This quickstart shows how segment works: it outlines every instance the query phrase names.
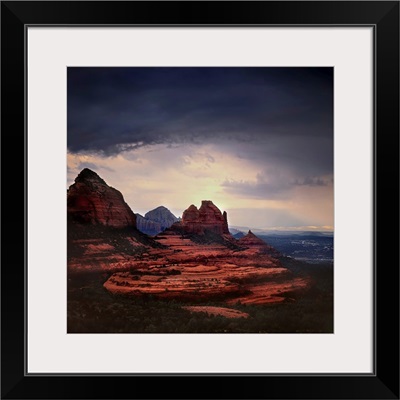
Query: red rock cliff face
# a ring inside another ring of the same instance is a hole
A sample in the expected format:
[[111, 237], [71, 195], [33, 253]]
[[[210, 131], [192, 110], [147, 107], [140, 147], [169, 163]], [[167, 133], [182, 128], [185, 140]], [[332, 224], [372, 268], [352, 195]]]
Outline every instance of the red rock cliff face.
[[94, 225], [99, 224], [115, 228], [136, 227], [136, 219], [134, 214], [119, 191], [107, 185], [105, 181], [94, 172], [89, 169], [85, 168], [80, 173], [75, 180], [74, 184], [69, 187], [67, 198], [67, 210], [68, 214], [73, 220], [81, 223], [92, 224]]
[[269, 245], [263, 240], [255, 235], [249, 230], [247, 235], [246, 235], [238, 240], [238, 243], [243, 246], [250, 248], [257, 249], [264, 253], [267, 253], [275, 257], [279, 257], [281, 255], [280, 254], [276, 249]]
[[250, 229], [247, 234], [243, 237], [239, 239], [239, 243], [243, 245], [252, 247], [253, 246], [260, 246], [267, 247], [268, 245], [261, 239], [252, 233]]
[[186, 232], [199, 234], [203, 234], [205, 230], [208, 230], [220, 234], [229, 234], [226, 212], [222, 213], [210, 200], [203, 200], [200, 208], [198, 210], [196, 206], [192, 205], [184, 211], [180, 225]]

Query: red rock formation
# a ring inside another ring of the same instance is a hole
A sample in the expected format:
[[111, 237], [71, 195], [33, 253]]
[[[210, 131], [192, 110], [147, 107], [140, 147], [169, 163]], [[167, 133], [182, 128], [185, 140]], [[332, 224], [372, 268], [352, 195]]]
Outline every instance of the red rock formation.
[[260, 246], [268, 246], [266, 242], [265, 242], [261, 239], [252, 233], [250, 229], [247, 234], [243, 237], [239, 239], [239, 243], [247, 247]]
[[186, 209], [183, 213], [182, 219], [182, 223], [183, 225], [187, 225], [191, 223], [198, 223], [200, 220], [199, 211], [196, 206], [192, 204], [193, 205], [190, 205], [188, 209]]
[[70, 186], [67, 196], [67, 208], [68, 216], [74, 221], [87, 224], [98, 225], [102, 225], [115, 228], [136, 227], [136, 219], [134, 214], [119, 191], [107, 185], [105, 181], [94, 172], [89, 169], [85, 168], [80, 173], [75, 180], [74, 184]]
[[200, 208], [198, 210], [196, 206], [192, 205], [184, 211], [181, 222], [175, 225], [188, 233], [203, 234], [207, 230], [219, 234], [229, 234], [226, 212], [222, 213], [210, 200], [203, 200]]
[[249, 232], [243, 237], [238, 240], [239, 245], [244, 246], [250, 248], [260, 249], [260, 251], [266, 252], [276, 257], [279, 257], [279, 253], [276, 249], [269, 245], [263, 240], [255, 235], [249, 229]]
[[[113, 264], [108, 267], [109, 272], [115, 271], [103, 285], [106, 289], [112, 293], [130, 296], [146, 296], [150, 295], [163, 299], [176, 299], [180, 301], [220, 301], [222, 305], [226, 304], [235, 305], [239, 301], [243, 304], [265, 304], [282, 302], [286, 301], [287, 294], [293, 292], [304, 289], [308, 284], [307, 278], [296, 277], [277, 260], [267, 253], [260, 252], [258, 248], [246, 248], [231, 250], [223, 244], [199, 244], [179, 235], [160, 235], [155, 240], [165, 245], [162, 249], [148, 248], [136, 257], [124, 255], [125, 261], [115, 260]], [[107, 266], [102, 266], [102, 270], [106, 271]], [[91, 251], [98, 250], [94, 247]]]

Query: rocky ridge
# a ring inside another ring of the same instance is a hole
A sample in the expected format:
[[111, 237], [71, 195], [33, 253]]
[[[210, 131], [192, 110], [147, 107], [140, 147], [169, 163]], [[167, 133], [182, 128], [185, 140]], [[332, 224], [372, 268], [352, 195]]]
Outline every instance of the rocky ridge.
[[256, 249], [261, 252], [267, 253], [276, 258], [277, 258], [281, 255], [280, 254], [276, 249], [269, 245], [263, 240], [255, 235], [250, 229], [247, 234], [245, 236], [241, 237], [237, 240], [237, 243], [241, 246], [248, 248]]

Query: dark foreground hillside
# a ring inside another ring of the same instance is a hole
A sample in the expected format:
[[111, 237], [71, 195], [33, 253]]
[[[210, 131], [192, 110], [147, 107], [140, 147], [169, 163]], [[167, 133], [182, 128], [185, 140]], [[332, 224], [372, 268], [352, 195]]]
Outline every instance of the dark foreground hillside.
[[109, 293], [102, 285], [109, 278], [110, 274], [100, 273], [70, 274], [68, 281], [68, 333], [245, 333], [333, 333], [333, 264], [309, 264], [288, 258], [282, 258], [282, 264], [297, 276], [310, 278], [311, 286], [303, 292], [296, 293], [295, 297], [288, 297], [282, 304], [246, 305], [238, 303], [230, 307], [248, 314], [249, 318], [227, 318], [219, 315], [213, 316], [200, 312], [193, 313], [181, 307], [188, 306], [222, 306], [216, 301], [203, 300], [186, 302], [174, 300], [162, 300], [154, 298], [150, 295], [142, 297], [128, 297]]

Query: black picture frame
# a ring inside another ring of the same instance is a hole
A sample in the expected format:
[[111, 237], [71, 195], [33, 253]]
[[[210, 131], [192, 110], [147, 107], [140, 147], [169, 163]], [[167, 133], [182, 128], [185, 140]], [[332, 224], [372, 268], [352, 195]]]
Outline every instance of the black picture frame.
[[[2, 197], [1, 334], [1, 393], [3, 399], [78, 399], [169, 398], [306, 399], [399, 399], [399, 135], [399, 1], [292, 1], [219, 2], [51, 1], [5, 1], [1, 3], [2, 85]], [[292, 25], [366, 25], [374, 28], [375, 37], [374, 182], [374, 264], [375, 282], [374, 327], [375, 349], [374, 370], [372, 374], [325, 375], [321, 374], [268, 374], [248, 375], [232, 374], [124, 376], [108, 375], [35, 375], [26, 373], [26, 358], [25, 302], [27, 287], [25, 279], [27, 235], [26, 216], [27, 204], [26, 179], [27, 141], [30, 135], [26, 133], [25, 79], [26, 69], [25, 49], [26, 30], [29, 25], [78, 25], [213, 25], [217, 26]]]

